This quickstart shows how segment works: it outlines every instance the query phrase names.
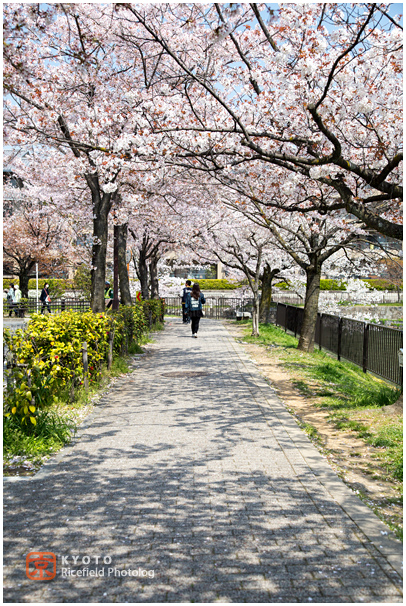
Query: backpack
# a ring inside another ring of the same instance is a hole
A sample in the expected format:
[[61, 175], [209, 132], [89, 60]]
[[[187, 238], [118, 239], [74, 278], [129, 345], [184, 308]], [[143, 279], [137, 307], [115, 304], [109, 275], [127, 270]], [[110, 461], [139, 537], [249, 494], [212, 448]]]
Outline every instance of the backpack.
[[191, 311], [195, 311], [199, 309], [200, 301], [200, 295], [198, 299], [195, 299], [195, 298], [191, 296], [191, 300], [190, 307]]

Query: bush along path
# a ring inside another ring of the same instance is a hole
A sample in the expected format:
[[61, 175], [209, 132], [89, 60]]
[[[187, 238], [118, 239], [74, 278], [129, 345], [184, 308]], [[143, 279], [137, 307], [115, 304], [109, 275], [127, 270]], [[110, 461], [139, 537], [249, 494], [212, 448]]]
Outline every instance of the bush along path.
[[57, 316], [33, 314], [26, 330], [18, 330], [12, 335], [6, 328], [4, 332], [10, 366], [5, 375], [3, 439], [4, 461], [3, 467], [5, 475], [32, 475], [48, 457], [70, 441], [78, 426], [91, 410], [111, 381], [129, 371], [129, 356], [143, 352], [142, 345], [147, 344], [149, 331], [163, 328], [163, 308], [160, 301], [145, 301], [134, 306], [121, 308], [116, 313], [102, 314], [65, 312]]
[[360, 368], [346, 361], [339, 362], [324, 351], [315, 350], [313, 355], [297, 351], [297, 340], [273, 325], [260, 325], [260, 338], [250, 337], [249, 326], [243, 326], [241, 322], [228, 322], [227, 327], [236, 336], [241, 338], [246, 350], [286, 404], [289, 411], [344, 482], [402, 539], [403, 531], [403, 414], [387, 414], [387, 408], [397, 400], [399, 393], [397, 388], [369, 374], [364, 374]]

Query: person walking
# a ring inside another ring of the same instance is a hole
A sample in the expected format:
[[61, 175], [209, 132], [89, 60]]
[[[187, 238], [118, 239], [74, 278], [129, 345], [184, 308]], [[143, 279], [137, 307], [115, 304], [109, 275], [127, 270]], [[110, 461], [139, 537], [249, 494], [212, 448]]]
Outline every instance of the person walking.
[[43, 314], [45, 309], [46, 307], [48, 311], [50, 313], [51, 313], [50, 306], [51, 299], [49, 293], [49, 284], [45, 283], [40, 296], [40, 300], [42, 303], [41, 314]]
[[11, 317], [14, 310], [16, 316], [17, 315], [15, 309], [15, 293], [14, 286], [12, 283], [7, 294], [7, 298], [9, 313], [9, 317]]
[[18, 284], [17, 283], [14, 287], [15, 295], [15, 312], [16, 316], [20, 317], [24, 317], [24, 314], [22, 309], [20, 305], [22, 294]]
[[192, 288], [192, 292], [187, 294], [187, 299], [185, 305], [185, 311], [190, 315], [191, 321], [192, 337], [197, 338], [197, 333], [199, 329], [199, 325], [200, 319], [203, 315], [202, 305], [205, 304], [205, 298], [203, 294], [200, 290], [200, 287], [198, 283], [195, 283]]
[[192, 292], [191, 282], [190, 280], [186, 280], [185, 287], [183, 288], [182, 299], [182, 307], [183, 323], [187, 325], [190, 321], [189, 315], [185, 312], [185, 307], [187, 296], [187, 294]]
[[110, 282], [106, 281], [105, 284], [105, 290], [104, 294], [106, 309], [108, 309], [112, 306], [114, 294], [113, 289], [110, 285]]

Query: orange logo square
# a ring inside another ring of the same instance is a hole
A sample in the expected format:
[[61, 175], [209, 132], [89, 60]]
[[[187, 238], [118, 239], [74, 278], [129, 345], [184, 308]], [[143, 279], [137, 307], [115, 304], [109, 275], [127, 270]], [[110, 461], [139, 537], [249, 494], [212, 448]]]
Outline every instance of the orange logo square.
[[41, 581], [53, 579], [56, 575], [56, 555], [51, 552], [31, 552], [27, 554], [26, 561], [26, 574], [29, 579], [34, 580], [39, 580]]

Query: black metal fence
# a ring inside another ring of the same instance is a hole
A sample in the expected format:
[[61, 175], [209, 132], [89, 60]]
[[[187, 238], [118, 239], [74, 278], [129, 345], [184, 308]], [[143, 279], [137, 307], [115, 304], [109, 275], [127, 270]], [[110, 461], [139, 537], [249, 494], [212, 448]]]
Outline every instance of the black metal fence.
[[[205, 297], [206, 302], [203, 306], [205, 317], [214, 319], [227, 318], [235, 318], [238, 311], [239, 312], [252, 312], [253, 300], [252, 298], [233, 298], [211, 297]], [[165, 313], [169, 315], [173, 315], [182, 316], [182, 301], [180, 297], [171, 297], [169, 298], [165, 298]]]
[[[71, 310], [77, 312], [84, 312], [90, 309], [90, 300], [84, 300], [76, 299], [70, 298], [72, 299], [60, 299], [52, 301], [49, 305], [50, 307], [51, 313], [59, 313], [65, 311]], [[26, 310], [30, 313], [34, 313], [38, 310], [40, 312], [42, 308], [42, 303], [40, 300], [37, 305], [37, 300], [33, 298], [29, 298], [27, 303]]]
[[[378, 325], [365, 323], [357, 320], [319, 313], [317, 318], [315, 336], [315, 344], [337, 355], [338, 359], [344, 358], [363, 368], [364, 372], [370, 371], [396, 384], [402, 385], [402, 369], [399, 364], [398, 353], [400, 348], [403, 348], [403, 331]], [[278, 303], [275, 323], [296, 336], [300, 335], [304, 312], [303, 308]]]

